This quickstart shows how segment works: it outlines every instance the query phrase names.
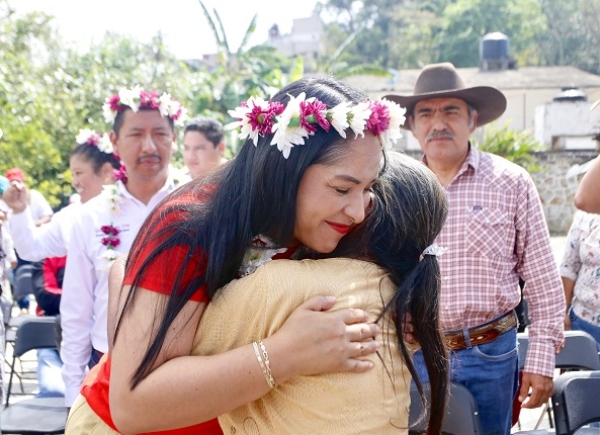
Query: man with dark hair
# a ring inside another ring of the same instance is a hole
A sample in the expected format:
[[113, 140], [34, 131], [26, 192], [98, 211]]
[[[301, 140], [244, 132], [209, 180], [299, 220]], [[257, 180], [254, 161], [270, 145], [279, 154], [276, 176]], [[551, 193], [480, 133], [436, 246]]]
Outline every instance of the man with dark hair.
[[197, 117], [189, 122], [184, 129], [184, 135], [183, 142], [184, 146], [183, 155], [184, 162], [189, 171], [190, 175], [193, 179], [205, 176], [214, 169], [226, 161], [223, 157], [225, 147], [223, 126], [216, 120], [206, 117]]
[[[499, 118], [506, 109], [506, 97], [498, 90], [488, 86], [467, 87], [451, 63], [427, 65], [418, 77], [412, 97], [391, 95], [387, 97], [407, 108], [407, 121], [403, 127], [411, 130], [424, 152], [423, 162], [433, 171], [446, 190], [449, 201], [449, 215], [436, 243], [449, 250], [439, 259], [442, 278], [440, 318], [450, 352], [452, 381], [463, 384], [470, 390], [478, 404], [483, 433], [487, 435], [506, 435], [510, 433], [512, 405], [518, 386], [517, 319], [514, 311], [521, 298], [519, 279], [525, 280], [524, 296], [528, 303], [530, 320], [529, 331], [530, 340], [519, 397], [523, 407], [532, 408], [544, 404], [552, 394], [555, 353], [562, 345], [565, 301], [557, 266], [550, 245], [549, 234], [538, 194], [531, 178], [524, 169], [500, 157], [479, 151], [472, 147], [469, 138], [476, 128]], [[421, 379], [425, 378], [421, 355], [417, 352], [415, 362]]]
[[64, 363], [62, 372], [65, 383], [65, 399], [67, 407], [71, 407], [80, 390], [87, 366], [92, 367], [108, 349], [107, 326], [108, 296], [108, 277], [110, 266], [117, 257], [128, 252], [145, 219], [155, 206], [177, 187], [169, 172], [169, 165], [173, 151], [173, 143], [177, 137], [174, 125], [186, 115], [183, 107], [168, 94], [149, 91], [136, 87], [132, 89], [121, 89], [118, 93], [107, 99], [103, 108], [107, 122], [113, 122], [110, 137], [115, 153], [120, 156], [122, 165], [118, 183], [106, 187], [103, 192], [82, 205], [79, 218], [73, 225], [70, 241], [67, 251], [72, 254], [67, 257], [62, 296], [60, 306], [62, 333], [61, 357]]

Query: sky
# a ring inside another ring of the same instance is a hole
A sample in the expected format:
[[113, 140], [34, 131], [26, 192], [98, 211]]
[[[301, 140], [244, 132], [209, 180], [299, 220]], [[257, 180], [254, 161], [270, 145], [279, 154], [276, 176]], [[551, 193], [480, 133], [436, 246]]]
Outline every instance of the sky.
[[[199, 58], [204, 54], [215, 53], [216, 47], [212, 32], [208, 25], [198, 0], [32, 0], [9, 0], [9, 5], [19, 13], [41, 11], [56, 17], [54, 23], [64, 38], [84, 50], [92, 42], [99, 42], [107, 31], [128, 34], [141, 41], [147, 42], [160, 31], [163, 35], [168, 48], [178, 57], [183, 59]], [[254, 14], [258, 14], [257, 26], [251, 46], [266, 41], [269, 28], [276, 22], [282, 34], [290, 32], [293, 19], [310, 16], [318, 0], [203, 0], [210, 12], [214, 7], [219, 12], [231, 50], [237, 49]]]

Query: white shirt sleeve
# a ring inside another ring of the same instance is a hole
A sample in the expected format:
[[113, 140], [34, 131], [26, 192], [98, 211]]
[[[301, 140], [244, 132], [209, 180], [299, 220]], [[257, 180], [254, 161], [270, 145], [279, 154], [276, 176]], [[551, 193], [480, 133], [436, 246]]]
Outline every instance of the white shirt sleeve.
[[60, 355], [64, 364], [62, 370], [63, 379], [65, 383], [65, 402], [67, 407], [71, 407], [79, 393], [82, 382], [85, 376], [92, 349], [91, 334], [94, 323], [94, 291], [97, 281], [94, 264], [88, 253], [89, 233], [94, 234], [93, 229], [87, 228], [86, 221], [85, 216], [73, 224], [71, 238], [68, 249], [72, 254], [67, 257], [64, 279], [63, 290], [60, 306], [62, 333], [62, 339]]
[[8, 219], [10, 232], [17, 252], [22, 259], [30, 261], [41, 261], [46, 258], [51, 257], [61, 257], [67, 255], [67, 247], [68, 241], [64, 239], [63, 230], [62, 226], [69, 223], [69, 221], [61, 218], [65, 217], [63, 211], [58, 212], [51, 221], [39, 227], [36, 227], [30, 208], [28, 207], [22, 212], [17, 214], [10, 213]]
[[38, 220], [45, 216], [52, 216], [53, 212], [49, 204], [42, 194], [36, 190], [30, 189], [29, 192], [29, 205], [31, 209], [31, 213], [34, 220]]

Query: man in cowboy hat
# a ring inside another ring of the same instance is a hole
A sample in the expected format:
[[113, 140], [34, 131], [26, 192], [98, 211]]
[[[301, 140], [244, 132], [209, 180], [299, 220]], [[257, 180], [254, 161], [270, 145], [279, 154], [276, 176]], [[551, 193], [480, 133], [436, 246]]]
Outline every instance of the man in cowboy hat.
[[[468, 387], [478, 404], [483, 433], [490, 435], [510, 433], [512, 404], [518, 388], [518, 370], [515, 308], [520, 300], [519, 277], [526, 282], [524, 293], [529, 305], [529, 315], [532, 321], [529, 330], [530, 341], [519, 397], [523, 407], [537, 407], [546, 402], [552, 393], [555, 351], [562, 346], [565, 303], [561, 283], [550, 245], [549, 235], [538, 194], [529, 174], [522, 168], [494, 155], [478, 151], [469, 143], [469, 136], [475, 129], [500, 117], [506, 108], [506, 99], [500, 91], [491, 87], [467, 87], [451, 63], [427, 65], [418, 77], [413, 96], [390, 95], [385, 97], [407, 107], [407, 118], [404, 128], [409, 129], [419, 142], [425, 154], [423, 160], [446, 188], [450, 206], [447, 221], [436, 242], [449, 250], [439, 258], [442, 278], [440, 317], [450, 351], [452, 380]], [[427, 379], [420, 351], [414, 357], [420, 377]]]
[[[575, 198], [575, 204], [577, 208], [590, 213], [600, 213], [600, 155], [594, 161], [588, 169], [580, 182]], [[600, 100], [598, 100], [591, 106], [590, 110], [600, 109]]]

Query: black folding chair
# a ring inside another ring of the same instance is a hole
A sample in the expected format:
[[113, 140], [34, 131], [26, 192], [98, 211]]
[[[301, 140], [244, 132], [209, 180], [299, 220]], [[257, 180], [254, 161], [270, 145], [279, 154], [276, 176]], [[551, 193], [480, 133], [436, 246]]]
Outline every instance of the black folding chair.
[[[565, 345], [556, 356], [555, 368], [566, 370], [582, 370], [586, 371], [595, 370], [600, 370], [600, 357], [596, 340], [588, 333], [581, 331], [565, 331]], [[519, 345], [519, 365], [521, 370], [523, 369], [529, 341], [529, 336], [525, 333], [518, 333], [517, 337]], [[547, 413], [550, 427], [554, 427], [552, 413], [554, 407], [546, 406], [545, 410]], [[538, 432], [534, 431], [522, 431], [517, 433], [533, 435], [548, 433], [543, 430]], [[535, 427], [538, 428], [544, 414], [543, 412]], [[600, 434], [600, 430], [595, 433]]]
[[54, 317], [35, 317], [23, 321], [16, 330], [16, 337], [10, 367], [11, 371], [7, 387], [6, 407], [2, 414], [0, 422], [0, 433], [5, 434], [59, 434], [64, 432], [67, 415], [64, 398], [36, 398], [24, 400], [11, 404], [10, 401], [16, 361], [26, 353], [32, 350], [44, 348], [56, 348], [55, 321]]
[[515, 433], [521, 435], [600, 435], [600, 428], [592, 427], [583, 427], [591, 423], [600, 422], [600, 407], [598, 402], [600, 389], [600, 371], [577, 371], [563, 373], [555, 379], [552, 400], [552, 404], [556, 425], [555, 430], [545, 430], [520, 431]]
[[[482, 435], [477, 404], [469, 390], [462, 385], [453, 382], [450, 387], [450, 396], [448, 402], [447, 412], [442, 425], [442, 433], [450, 435]], [[410, 396], [411, 394], [411, 403], [409, 413], [409, 434], [414, 435], [420, 434], [426, 431], [428, 419], [428, 413], [423, 411], [421, 399], [417, 389], [411, 385]], [[424, 393], [429, 401], [429, 384], [424, 384]], [[424, 418], [419, 419], [422, 413]]]

